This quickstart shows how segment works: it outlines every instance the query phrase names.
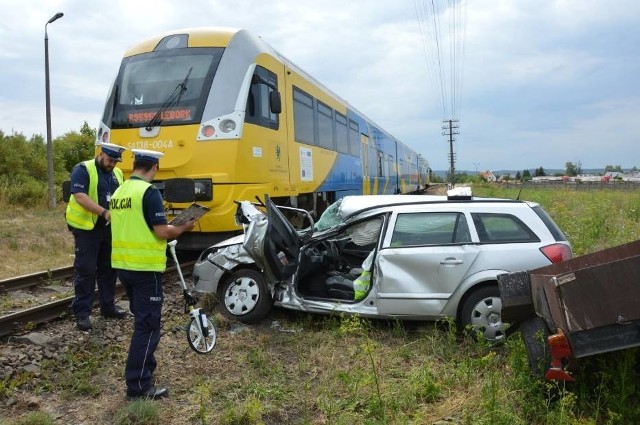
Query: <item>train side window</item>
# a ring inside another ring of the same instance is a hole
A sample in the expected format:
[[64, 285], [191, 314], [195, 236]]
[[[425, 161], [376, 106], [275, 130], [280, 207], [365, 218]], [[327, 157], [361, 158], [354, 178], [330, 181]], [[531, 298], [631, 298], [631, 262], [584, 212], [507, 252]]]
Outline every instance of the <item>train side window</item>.
[[335, 122], [336, 134], [337, 150], [342, 153], [348, 154], [349, 152], [348, 134], [347, 129], [347, 120], [345, 116], [335, 111]]
[[314, 121], [313, 98], [294, 86], [293, 94], [294, 106], [294, 128], [295, 140], [302, 143], [313, 145], [314, 141], [315, 128]]
[[349, 120], [348, 140], [349, 146], [349, 151], [352, 156], [360, 157], [360, 146], [361, 142], [360, 137], [360, 133], [358, 123], [352, 120]]
[[318, 126], [318, 145], [323, 148], [335, 150], [334, 142], [333, 119], [333, 110], [329, 107], [321, 102], [317, 101], [317, 108], [318, 114], [317, 118]]
[[254, 74], [260, 78], [254, 78], [251, 85], [247, 100], [247, 106], [245, 112], [245, 122], [255, 124], [260, 126], [277, 130], [279, 127], [279, 122], [278, 115], [273, 113], [270, 108], [269, 98], [271, 93], [277, 85], [277, 78], [276, 74], [260, 66], [256, 66]]

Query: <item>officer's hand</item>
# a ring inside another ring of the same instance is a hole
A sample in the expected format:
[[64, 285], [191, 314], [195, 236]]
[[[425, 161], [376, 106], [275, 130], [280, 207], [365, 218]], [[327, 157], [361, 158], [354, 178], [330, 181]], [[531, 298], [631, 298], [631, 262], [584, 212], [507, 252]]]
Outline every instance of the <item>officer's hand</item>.
[[193, 219], [188, 221], [183, 225], [185, 227], [184, 231], [189, 231], [193, 229], [195, 225], [196, 221], [197, 220]]

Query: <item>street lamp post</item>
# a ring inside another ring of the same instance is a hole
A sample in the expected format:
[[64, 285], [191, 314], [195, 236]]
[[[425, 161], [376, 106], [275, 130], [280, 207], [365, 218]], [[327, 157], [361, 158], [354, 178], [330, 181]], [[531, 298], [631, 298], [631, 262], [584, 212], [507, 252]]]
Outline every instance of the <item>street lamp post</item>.
[[54, 209], [56, 206], [54, 183], [53, 152], [52, 148], [51, 131], [50, 95], [49, 69], [48, 44], [47, 25], [53, 22], [64, 16], [62, 12], [58, 12], [53, 17], [49, 19], [45, 25], [45, 35], [44, 39], [45, 51], [45, 84], [46, 106], [47, 145], [48, 177], [48, 203], [50, 209]]
[[475, 174], [477, 177], [478, 173], [478, 167], [479, 163], [475, 163], [475, 162], [473, 163], [475, 167]]

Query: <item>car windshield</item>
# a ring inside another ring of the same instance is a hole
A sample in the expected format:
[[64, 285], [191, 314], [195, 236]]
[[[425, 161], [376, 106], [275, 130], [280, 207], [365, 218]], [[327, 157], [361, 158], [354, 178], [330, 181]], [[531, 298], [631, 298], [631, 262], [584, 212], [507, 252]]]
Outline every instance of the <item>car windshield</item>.
[[320, 232], [334, 227], [342, 223], [343, 219], [339, 213], [340, 209], [340, 205], [342, 200], [340, 199], [329, 206], [322, 214], [319, 220], [315, 223], [314, 230]]

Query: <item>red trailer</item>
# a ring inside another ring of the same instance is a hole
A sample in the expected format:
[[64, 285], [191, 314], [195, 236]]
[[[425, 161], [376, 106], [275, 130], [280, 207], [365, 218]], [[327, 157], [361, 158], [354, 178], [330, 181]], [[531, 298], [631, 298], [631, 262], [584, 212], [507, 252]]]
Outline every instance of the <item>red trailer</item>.
[[504, 321], [518, 327], [523, 334], [532, 370], [543, 375], [548, 379], [574, 380], [568, 370], [573, 361], [588, 356], [640, 346], [640, 240], [571, 259], [535, 270], [506, 274], [498, 276], [499, 285], [502, 301], [502, 317]]

